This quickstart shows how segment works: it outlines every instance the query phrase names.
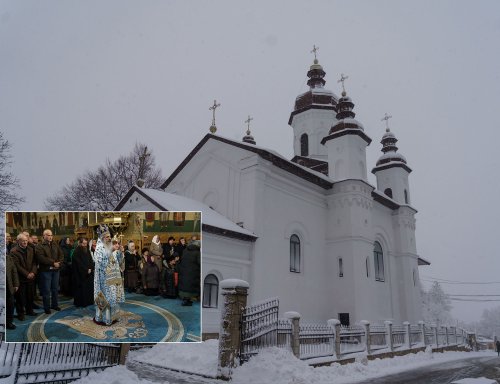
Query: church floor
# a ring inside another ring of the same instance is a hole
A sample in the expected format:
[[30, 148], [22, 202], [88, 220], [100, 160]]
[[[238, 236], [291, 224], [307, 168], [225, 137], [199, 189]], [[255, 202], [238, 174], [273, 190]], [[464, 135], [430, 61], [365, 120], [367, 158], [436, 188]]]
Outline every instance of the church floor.
[[181, 306], [182, 300], [178, 299], [166, 299], [160, 296], [149, 296], [133, 293], [126, 293], [126, 302], [120, 305], [121, 312], [118, 321], [110, 326], [97, 325], [93, 321], [95, 310], [93, 305], [85, 308], [75, 308], [72, 298], [60, 297], [59, 303], [61, 311], [52, 310], [52, 314], [45, 314], [42, 309], [35, 310], [40, 315], [36, 316], [26, 316], [23, 322], [14, 317], [15, 330], [6, 330], [6, 342], [130, 342], [134, 343], [147, 342], [186, 342], [201, 341], [201, 313], [200, 302], [193, 302], [193, 306]]

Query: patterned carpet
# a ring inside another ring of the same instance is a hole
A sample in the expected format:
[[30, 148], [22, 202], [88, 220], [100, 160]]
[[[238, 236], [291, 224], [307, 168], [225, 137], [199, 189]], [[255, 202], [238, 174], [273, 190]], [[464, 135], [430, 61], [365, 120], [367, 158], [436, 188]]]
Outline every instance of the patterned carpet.
[[93, 322], [94, 306], [90, 306], [86, 308], [76, 308], [72, 303], [72, 299], [60, 297], [60, 306], [62, 310], [58, 312], [53, 310], [51, 314], [46, 314], [41, 310], [35, 310], [41, 314], [35, 317], [26, 316], [24, 321], [14, 319], [17, 329], [6, 331], [6, 341], [11, 342], [131, 342], [184, 342], [201, 341], [201, 327], [200, 302], [194, 302], [192, 306], [181, 306], [181, 299], [166, 299], [159, 296], [151, 297], [133, 293], [126, 293], [126, 303], [121, 305], [121, 311], [119, 321], [110, 326], [97, 325]]

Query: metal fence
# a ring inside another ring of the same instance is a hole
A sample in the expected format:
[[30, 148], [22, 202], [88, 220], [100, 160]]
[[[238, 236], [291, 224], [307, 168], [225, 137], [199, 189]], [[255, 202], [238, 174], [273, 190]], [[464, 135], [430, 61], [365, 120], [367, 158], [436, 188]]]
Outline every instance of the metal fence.
[[258, 303], [254, 305], [246, 307], [242, 312], [240, 327], [241, 340], [240, 351], [240, 361], [243, 362], [248, 360], [251, 355], [258, 353], [259, 350], [266, 347], [278, 345], [278, 321], [279, 301], [276, 297], [264, 302]]
[[366, 335], [364, 327], [357, 325], [346, 327], [342, 326], [340, 329], [340, 353], [345, 354], [359, 352], [363, 352], [366, 348]]
[[305, 324], [300, 326], [299, 332], [300, 350], [300, 358], [305, 359], [311, 357], [320, 357], [332, 355], [335, 353], [335, 333], [334, 328], [325, 324]]
[[392, 344], [394, 348], [397, 348], [405, 345], [405, 341], [406, 331], [404, 327], [402, 326], [393, 326], [392, 329], [392, 335], [391, 333], [392, 340]]

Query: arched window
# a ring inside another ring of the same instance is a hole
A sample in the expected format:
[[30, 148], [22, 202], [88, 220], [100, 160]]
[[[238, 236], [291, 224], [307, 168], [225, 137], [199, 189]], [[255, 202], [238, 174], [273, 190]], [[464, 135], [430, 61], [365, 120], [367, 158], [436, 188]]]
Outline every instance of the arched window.
[[302, 134], [300, 139], [301, 151], [301, 156], [308, 156], [308, 136], [305, 132], [304, 134]]
[[404, 192], [405, 204], [409, 204], [409, 199], [407, 190], [405, 188]]
[[369, 278], [370, 276], [370, 270], [369, 257], [367, 257], [365, 262], [366, 268], [366, 277]]
[[385, 193], [388, 197], [392, 198], [393, 197], [392, 190], [391, 188], [388, 188], [384, 190], [384, 195]]
[[213, 274], [210, 274], [205, 277], [204, 281], [203, 294], [203, 307], [208, 308], [217, 308], [218, 304], [218, 292], [219, 282], [217, 277]]
[[338, 260], [339, 273], [339, 277], [343, 277], [344, 273], [343, 275], [343, 260], [344, 259], [340, 258]]
[[375, 280], [378, 281], [385, 281], [384, 270], [384, 264], [383, 253], [382, 248], [379, 242], [375, 242], [374, 247], [374, 258], [375, 276]]
[[300, 240], [298, 236], [294, 234], [290, 238], [290, 272], [294, 272], [299, 273], [300, 271]]

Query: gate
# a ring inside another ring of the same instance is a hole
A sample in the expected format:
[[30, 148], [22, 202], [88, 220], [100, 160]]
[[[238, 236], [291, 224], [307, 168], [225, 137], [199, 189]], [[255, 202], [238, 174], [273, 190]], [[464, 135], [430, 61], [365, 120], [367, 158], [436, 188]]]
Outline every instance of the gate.
[[242, 312], [240, 324], [240, 363], [247, 361], [252, 355], [257, 354], [260, 349], [271, 346], [277, 346], [278, 340], [278, 323], [279, 301], [277, 297], [263, 302], [246, 307]]

